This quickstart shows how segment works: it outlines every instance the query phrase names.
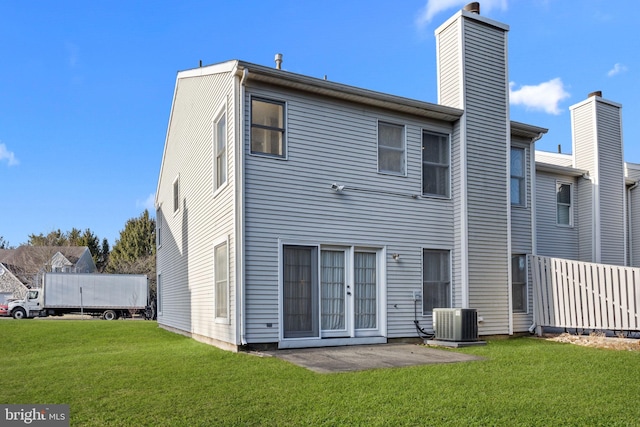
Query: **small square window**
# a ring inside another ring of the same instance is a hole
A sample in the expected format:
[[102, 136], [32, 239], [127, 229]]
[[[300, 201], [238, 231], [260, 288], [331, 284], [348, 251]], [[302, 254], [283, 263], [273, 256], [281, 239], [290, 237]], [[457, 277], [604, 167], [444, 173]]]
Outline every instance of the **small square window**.
[[262, 154], [282, 158], [286, 157], [285, 125], [284, 108], [284, 104], [280, 102], [256, 99], [252, 99], [251, 108], [251, 154]]

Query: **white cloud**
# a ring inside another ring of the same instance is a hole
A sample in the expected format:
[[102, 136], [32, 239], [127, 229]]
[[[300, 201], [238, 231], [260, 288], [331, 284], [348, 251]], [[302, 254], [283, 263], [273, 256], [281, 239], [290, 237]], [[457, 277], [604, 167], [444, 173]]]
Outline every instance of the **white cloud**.
[[19, 164], [19, 160], [16, 158], [14, 153], [13, 152], [8, 150], [5, 144], [1, 143], [0, 144], [0, 161], [7, 160], [9, 166], [14, 166]]
[[550, 114], [556, 115], [560, 114], [561, 110], [558, 106], [559, 102], [571, 96], [565, 89], [561, 78], [555, 78], [549, 81], [534, 86], [528, 85], [524, 85], [517, 89], [515, 82], [510, 82], [509, 86], [510, 92], [510, 103], [514, 105], [522, 105], [531, 110], [543, 111]]
[[154, 214], [155, 212], [155, 193], [152, 193], [148, 195], [148, 197], [144, 200], [137, 200], [136, 203], [136, 207], [141, 208], [147, 209], [150, 213], [150, 214]]
[[[416, 22], [419, 27], [422, 27], [430, 23], [434, 16], [443, 11], [453, 8], [462, 9], [466, 4], [470, 3], [470, 0], [427, 0], [426, 5], [420, 11]], [[481, 14], [485, 13], [497, 8], [502, 10], [506, 10], [508, 6], [508, 0], [482, 0], [480, 3], [481, 8], [480, 9]]]
[[616, 63], [612, 69], [608, 71], [607, 76], [612, 77], [616, 75], [627, 71], [628, 67], [620, 63]]

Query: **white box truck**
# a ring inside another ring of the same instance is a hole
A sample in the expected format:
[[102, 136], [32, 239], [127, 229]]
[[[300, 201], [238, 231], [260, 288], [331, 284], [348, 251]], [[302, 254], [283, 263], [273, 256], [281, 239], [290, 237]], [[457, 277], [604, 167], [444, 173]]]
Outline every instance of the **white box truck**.
[[24, 299], [14, 301], [9, 303], [8, 309], [9, 315], [16, 319], [52, 316], [60, 316], [73, 313], [89, 314], [100, 317], [106, 320], [112, 320], [121, 317], [131, 317], [136, 313], [144, 313], [148, 308], [149, 297], [147, 275], [115, 274], [86, 274], [64, 273], [45, 273], [43, 281], [43, 286], [39, 289], [30, 289]]

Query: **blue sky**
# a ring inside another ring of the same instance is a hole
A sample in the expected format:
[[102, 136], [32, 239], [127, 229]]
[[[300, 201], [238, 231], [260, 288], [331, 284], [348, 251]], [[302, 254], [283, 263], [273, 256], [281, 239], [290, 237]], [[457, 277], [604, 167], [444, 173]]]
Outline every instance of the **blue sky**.
[[[0, 233], [12, 246], [26, 242], [29, 234], [47, 233], [53, 229], [90, 228], [99, 238], [114, 244], [127, 219], [138, 216], [146, 207], [153, 213], [153, 203], [177, 71], [236, 58], [271, 67], [275, 53], [283, 53], [285, 70], [369, 89], [436, 103], [435, 29], [469, 1], [446, 0], [288, 1], [93, 1], [3, 0], [0, 6]], [[486, 0], [481, 2], [481, 15], [509, 25], [509, 77], [511, 84], [511, 119], [550, 129], [537, 148], [554, 152], [561, 143], [563, 152], [572, 150], [568, 107], [585, 99], [588, 93], [601, 89], [604, 98], [622, 104], [626, 161], [640, 163], [640, 34], [636, 28], [637, 2], [633, 0], [600, 1], [534, 0]]]

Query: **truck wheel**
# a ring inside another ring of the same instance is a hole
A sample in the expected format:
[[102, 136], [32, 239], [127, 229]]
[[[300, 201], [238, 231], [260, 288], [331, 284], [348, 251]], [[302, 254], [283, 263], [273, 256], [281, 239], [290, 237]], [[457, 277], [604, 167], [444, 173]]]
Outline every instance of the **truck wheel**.
[[26, 311], [22, 308], [17, 308], [13, 311], [12, 315], [14, 319], [22, 319], [26, 318]]
[[106, 320], [112, 320], [117, 319], [117, 315], [115, 311], [113, 310], [106, 310], [103, 314], [103, 319]]

